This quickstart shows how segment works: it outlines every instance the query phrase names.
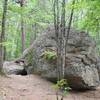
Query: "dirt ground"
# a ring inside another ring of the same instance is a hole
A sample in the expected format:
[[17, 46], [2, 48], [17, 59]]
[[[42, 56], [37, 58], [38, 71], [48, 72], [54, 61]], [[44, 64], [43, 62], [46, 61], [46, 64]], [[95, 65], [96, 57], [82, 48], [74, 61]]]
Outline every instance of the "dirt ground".
[[[34, 75], [20, 76], [22, 75], [11, 75], [5, 78], [6, 77], [0, 77], [0, 100], [57, 100], [56, 97], [56, 92], [53, 88], [53, 84], [45, 80], [38, 76]], [[68, 93], [68, 95], [63, 99], [66, 100], [100, 100], [100, 88], [96, 89], [98, 90], [83, 92], [76, 92], [72, 91]], [[59, 97], [60, 99], [60, 96]]]

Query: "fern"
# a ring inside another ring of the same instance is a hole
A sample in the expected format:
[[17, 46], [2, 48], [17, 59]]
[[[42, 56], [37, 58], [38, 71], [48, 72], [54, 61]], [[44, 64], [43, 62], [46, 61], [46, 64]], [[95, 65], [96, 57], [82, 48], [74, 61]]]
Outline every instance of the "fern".
[[56, 52], [52, 51], [48, 51], [50, 50], [46, 51], [43, 53], [43, 57], [48, 60], [51, 61], [51, 60], [55, 60], [57, 57]]

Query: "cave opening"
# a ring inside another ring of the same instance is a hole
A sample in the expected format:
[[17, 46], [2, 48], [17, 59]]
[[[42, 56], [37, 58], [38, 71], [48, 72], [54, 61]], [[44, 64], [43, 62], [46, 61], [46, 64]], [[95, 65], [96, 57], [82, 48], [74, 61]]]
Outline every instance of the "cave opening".
[[16, 74], [16, 75], [20, 75], [24, 76], [28, 75], [27, 71], [25, 69], [24, 67], [24, 69]]

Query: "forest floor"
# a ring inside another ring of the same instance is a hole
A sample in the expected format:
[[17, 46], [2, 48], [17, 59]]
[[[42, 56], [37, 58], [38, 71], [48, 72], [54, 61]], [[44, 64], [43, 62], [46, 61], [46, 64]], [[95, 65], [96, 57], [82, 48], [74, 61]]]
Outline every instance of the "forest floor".
[[[55, 95], [56, 93], [54, 89], [53, 88], [53, 84], [45, 80], [38, 76], [34, 75], [20, 76], [22, 75], [11, 75], [7, 77], [1, 77], [0, 75], [0, 100], [57, 100]], [[66, 100], [100, 100], [100, 88], [96, 89], [98, 90], [83, 92], [77, 92], [73, 91], [69, 92], [65, 98], [63, 99]]]

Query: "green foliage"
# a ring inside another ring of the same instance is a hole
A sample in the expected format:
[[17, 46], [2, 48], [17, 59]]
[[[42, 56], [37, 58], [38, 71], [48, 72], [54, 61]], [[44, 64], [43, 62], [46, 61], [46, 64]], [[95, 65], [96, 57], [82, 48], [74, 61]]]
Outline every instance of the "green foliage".
[[95, 31], [96, 33], [98, 29], [99, 31], [99, 26], [98, 28], [100, 21], [99, 22], [100, 17], [100, 13], [99, 15], [100, 11], [100, 3], [96, 1], [92, 1], [90, 7], [89, 5], [88, 10], [84, 20], [83, 21], [84, 29], [88, 29], [90, 31], [94, 33]]
[[57, 85], [56, 83], [54, 87], [56, 88], [54, 89], [62, 89], [60, 90], [64, 89], [67, 90], [65, 89], [69, 89], [68, 84], [66, 79], [61, 79], [63, 80], [57, 81]]
[[48, 51], [50, 50], [46, 51], [43, 53], [43, 57], [47, 60], [49, 61], [54, 60], [58, 57], [57, 56], [56, 52], [52, 51]]
[[[35, 37], [36, 39], [37, 34], [44, 30], [46, 27], [47, 29], [48, 24], [52, 22], [53, 22], [52, 4], [51, 6], [50, 2], [52, 1], [42, 0], [44, 1], [36, 0], [29, 0], [26, 2], [24, 7], [22, 8], [21, 9], [20, 4], [15, 3], [15, 1], [13, 0], [9, 0], [8, 3], [7, 19], [6, 28], [6, 39], [5, 44], [7, 49], [6, 50], [6, 55], [7, 60], [9, 60], [20, 56], [22, 52], [21, 50], [22, 46], [21, 33], [21, 15], [23, 16], [24, 20], [25, 27], [26, 39], [26, 47], [27, 49], [30, 45], [30, 41], [34, 41]], [[2, 17], [3, 0], [1, 0], [0, 3], [0, 22]], [[8, 46], [8, 41], [10, 41], [9, 45]], [[0, 24], [0, 28], [1, 30], [1, 26]]]
[[[21, 51], [22, 46], [21, 41], [22, 43], [21, 36], [21, 15], [22, 15], [24, 19], [26, 38], [26, 47], [27, 49], [30, 45], [30, 41], [32, 40], [33, 42], [37, 35], [46, 28], [48, 27], [48, 25], [53, 23], [53, 0], [28, 0], [23, 8], [21, 8], [19, 4], [15, 3], [15, 1], [13, 0], [9, 0], [8, 3], [7, 19], [6, 26], [6, 39], [5, 44], [7, 49], [6, 50], [7, 58], [8, 61], [10, 57], [12, 59], [20, 56], [22, 52]], [[66, 25], [67, 25], [69, 21], [69, 17], [71, 9], [74, 6], [74, 15], [72, 27], [73, 27], [77, 28], [81, 30], [85, 30], [89, 32], [91, 36], [93, 36], [98, 37], [97, 44], [100, 49], [99, 43], [100, 44], [99, 38], [98, 34], [100, 33], [100, 0], [80, 0], [76, 1], [75, 5], [71, 5], [73, 0], [69, 0], [67, 1], [66, 2]], [[47, 59], [56, 59], [55, 54], [54, 54], [50, 52], [46, 52]], [[0, 22], [1, 22], [2, 16], [3, 0], [0, 0]], [[59, 1], [59, 5], [61, 6], [62, 1], [60, 0]], [[61, 9], [59, 9], [59, 13], [61, 13]], [[1, 24], [0, 25], [0, 32], [1, 30]]]
[[[100, 22], [99, 18], [100, 20], [100, 13], [99, 15], [100, 11], [100, 1], [98, 0], [88, 0], [90, 1], [84, 0], [78, 0], [80, 1], [76, 3], [76, 8], [78, 13], [78, 15], [77, 16], [82, 18], [79, 18], [78, 23], [79, 24], [78, 28], [85, 30], [89, 30], [89, 32], [93, 33], [91, 34], [96, 34], [97, 32], [98, 30], [99, 32], [100, 27], [99, 26]], [[79, 15], [81, 12], [83, 14]]]
[[[66, 79], [60, 79], [62, 80], [58, 81], [57, 82], [53, 87], [57, 90], [62, 90], [63, 94], [62, 95], [63, 98], [66, 94], [68, 94], [69, 89], [70, 91], [70, 87], [69, 87]], [[57, 94], [58, 94], [58, 93], [57, 92]]]

